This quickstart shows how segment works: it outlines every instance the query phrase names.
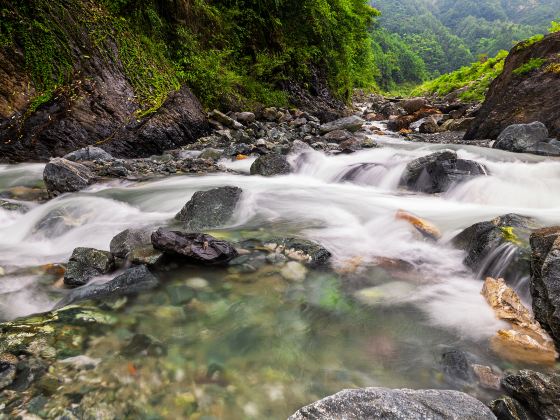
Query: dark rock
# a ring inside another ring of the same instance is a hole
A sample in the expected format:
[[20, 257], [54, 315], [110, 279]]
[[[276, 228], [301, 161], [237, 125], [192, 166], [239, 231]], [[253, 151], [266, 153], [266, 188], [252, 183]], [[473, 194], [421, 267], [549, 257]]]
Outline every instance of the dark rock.
[[350, 139], [344, 141], [340, 143], [339, 148], [341, 153], [343, 153], [348, 154], [353, 153], [361, 149], [361, 143], [358, 139], [354, 138], [350, 138]]
[[560, 156], [560, 145], [548, 142], [539, 142], [525, 149], [525, 152], [543, 156]]
[[93, 248], [78, 247], [74, 249], [67, 266], [67, 269], [64, 276], [64, 283], [69, 286], [75, 287], [87, 284], [91, 278], [111, 272], [114, 268], [114, 259], [110, 252], [98, 250]]
[[72, 290], [68, 295], [58, 302], [54, 309], [58, 309], [77, 302], [88, 300], [99, 300], [110, 299], [125, 295], [134, 294], [152, 289], [158, 286], [158, 279], [150, 272], [146, 266], [141, 265], [130, 268], [106, 283], [89, 285]]
[[346, 130], [334, 130], [327, 133], [323, 136], [322, 137], [325, 141], [330, 142], [334, 142], [339, 143], [343, 141], [347, 140], [353, 137], [353, 135], [350, 131]]
[[187, 233], [179, 231], [171, 231], [160, 227], [151, 237], [152, 243], [155, 248], [169, 255], [183, 258], [190, 262], [214, 265], [221, 265], [226, 264], [238, 255], [237, 251], [233, 247], [230, 243], [223, 241], [202, 233]]
[[222, 154], [222, 150], [217, 149], [213, 148], [205, 148], [201, 153], [199, 156], [200, 159], [208, 159], [217, 160], [221, 158]]
[[73, 192], [81, 190], [94, 183], [96, 178], [93, 172], [85, 166], [79, 163], [73, 162], [63, 158], [54, 158], [45, 167], [43, 177], [45, 184], [50, 195], [56, 195], [68, 192]]
[[424, 98], [419, 97], [417, 98], [413, 98], [405, 100], [400, 103], [400, 105], [408, 114], [412, 114], [428, 106], [428, 101]]
[[42, 377], [47, 371], [48, 367], [45, 361], [34, 357], [30, 357], [18, 363], [15, 379], [9, 387], [9, 389], [20, 392], [27, 390], [31, 385]]
[[217, 188], [207, 191], [197, 191], [174, 218], [185, 223], [188, 229], [198, 230], [208, 228], [214, 228], [222, 226], [228, 223], [232, 218], [234, 211], [241, 198], [242, 190], [236, 187], [227, 186]]
[[542, 327], [548, 331], [555, 342], [556, 347], [560, 349], [560, 227], [553, 227], [544, 229], [538, 230], [531, 235], [530, 242], [532, 251], [531, 262], [531, 276], [530, 287], [532, 299], [532, 306], [535, 317]]
[[533, 147], [540, 142], [544, 142], [548, 137], [548, 131], [545, 125], [540, 122], [534, 122], [530, 124], [517, 124], [511, 125], [504, 129], [497, 139], [493, 147], [493, 148], [515, 152], [522, 153]]
[[151, 244], [151, 237], [152, 229], [126, 229], [126, 230], [116, 235], [110, 242], [110, 252], [116, 257], [126, 259], [133, 250], [137, 248], [141, 248]]
[[365, 124], [365, 120], [360, 117], [356, 116], [351, 116], [343, 118], [320, 125], [320, 130], [321, 134], [325, 134], [337, 130], [346, 130], [352, 132], [358, 131]]
[[283, 248], [283, 252], [289, 257], [293, 259], [297, 259], [312, 266], [318, 266], [326, 264], [329, 260], [331, 256], [330, 252], [319, 244], [308, 240], [296, 238], [287, 238], [276, 242]]
[[400, 180], [400, 185], [405, 187], [410, 190], [428, 193], [439, 193], [445, 191], [454, 185], [459, 183], [468, 181], [477, 176], [486, 175], [488, 173], [484, 166], [476, 162], [462, 159], [457, 159], [456, 153], [451, 151], [441, 151], [409, 162]]
[[130, 342], [123, 348], [121, 352], [124, 356], [131, 357], [140, 355], [155, 356], [162, 356], [166, 354], [167, 350], [165, 345], [154, 337], [144, 334], [135, 334], [132, 338]]
[[0, 199], [0, 209], [8, 211], [12, 211], [21, 213], [25, 213], [28, 209], [24, 204], [2, 199]]
[[463, 351], [455, 349], [451, 349], [442, 353], [441, 366], [444, 373], [451, 381], [458, 380], [466, 382], [473, 382], [473, 372], [468, 355]]
[[128, 254], [127, 259], [131, 264], [152, 266], [156, 266], [162, 264], [164, 260], [164, 255], [161, 251], [155, 250], [151, 244], [150, 244], [140, 247], [136, 247]]
[[0, 391], [10, 385], [15, 380], [18, 362], [18, 358], [13, 355], [8, 353], [0, 354]]
[[481, 222], [473, 225], [464, 230], [453, 239], [453, 245], [467, 252], [464, 263], [483, 278], [489, 277], [498, 278], [503, 278], [510, 284], [514, 284], [523, 277], [528, 276], [530, 259], [529, 238], [531, 231], [539, 227], [536, 221], [531, 218], [514, 214], [508, 214], [489, 221]]
[[400, 106], [393, 102], [388, 102], [381, 107], [379, 111], [382, 116], [388, 119], [389, 117], [394, 116], [398, 116], [404, 114], [406, 111], [403, 110]]
[[536, 418], [527, 412], [527, 411], [519, 402], [512, 398], [505, 396], [493, 401], [490, 405], [491, 410], [496, 416], [498, 420], [533, 420]]
[[291, 167], [287, 159], [284, 155], [278, 154], [268, 154], [259, 157], [251, 166], [250, 171], [251, 175], [272, 176], [289, 174], [291, 171]]
[[[503, 72], [493, 81], [487, 94], [486, 98], [471, 127], [465, 135], [465, 139], [495, 139], [507, 127], [513, 124], [525, 124], [537, 121], [544, 123], [553, 137], [560, 137], [560, 110], [557, 93], [560, 89], [560, 79], [555, 71], [549, 70], [560, 63], [560, 31], [544, 37], [544, 39], [529, 45], [521, 43], [513, 48], [505, 61]], [[529, 73], [516, 75], [514, 71], [532, 59], [541, 59], [546, 61], [545, 65]]]
[[549, 374], [540, 373], [528, 370], [523, 370], [515, 374], [505, 376], [502, 381], [502, 385], [506, 392], [508, 394], [527, 408], [538, 418], [555, 420], [560, 418], [560, 375], [555, 373]]
[[376, 419], [389, 420], [426, 419], [440, 420], [448, 419], [467, 420], [492, 420], [496, 418], [492, 413], [483, 403], [464, 393], [456, 391], [438, 390], [423, 390], [372, 388], [345, 390], [316, 402], [299, 410], [288, 419], [293, 420], [336, 420], [340, 419], [351, 420]]
[[425, 121], [422, 122], [419, 127], [419, 131], [420, 133], [424, 133], [431, 134], [436, 133], [439, 131], [439, 127], [437, 122], [436, 119], [430, 116], [431, 117], [426, 117]]
[[96, 160], [105, 161], [109, 161], [114, 160], [112, 156], [104, 150], [98, 147], [92, 146], [88, 146], [70, 153], [64, 156], [65, 159], [76, 162], [81, 161], [92, 161]]

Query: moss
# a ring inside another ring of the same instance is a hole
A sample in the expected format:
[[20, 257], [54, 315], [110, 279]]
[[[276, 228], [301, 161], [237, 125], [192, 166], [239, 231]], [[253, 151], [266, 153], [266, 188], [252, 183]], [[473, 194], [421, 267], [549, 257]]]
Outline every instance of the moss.
[[504, 227], [500, 227], [499, 229], [501, 230], [503, 239], [518, 246], [522, 244], [522, 242], [519, 237], [515, 234], [514, 229], [514, 228], [510, 226], [506, 226]]
[[513, 51], [520, 51], [529, 47], [543, 40], [544, 39], [544, 35], [542, 34], [538, 34], [516, 45], [516, 46]]
[[560, 63], [551, 63], [545, 67], [545, 72], [552, 73], [560, 74]]
[[533, 58], [528, 61], [519, 67], [515, 69], [512, 73], [517, 76], [521, 76], [531, 72], [532, 71], [542, 67], [545, 64], [546, 60], [541, 58]]

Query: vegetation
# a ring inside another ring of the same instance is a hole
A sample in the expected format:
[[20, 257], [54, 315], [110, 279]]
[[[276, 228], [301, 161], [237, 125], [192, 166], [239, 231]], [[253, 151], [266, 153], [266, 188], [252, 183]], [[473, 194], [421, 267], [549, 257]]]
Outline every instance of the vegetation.
[[512, 71], [513, 74], [518, 76], [523, 75], [529, 73], [534, 70], [540, 68], [544, 65], [546, 61], [545, 59], [537, 58], [533, 58], [528, 61], [519, 67]]

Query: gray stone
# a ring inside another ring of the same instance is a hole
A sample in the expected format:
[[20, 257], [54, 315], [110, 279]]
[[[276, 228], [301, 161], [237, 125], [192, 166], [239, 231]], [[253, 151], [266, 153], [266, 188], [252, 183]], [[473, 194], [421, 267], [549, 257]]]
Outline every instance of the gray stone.
[[325, 134], [337, 130], [346, 130], [352, 132], [359, 130], [365, 124], [365, 120], [358, 116], [353, 115], [348, 117], [343, 118], [330, 122], [321, 125], [320, 130], [321, 134]]
[[236, 129], [236, 130], [244, 128], [244, 126], [240, 123], [232, 118], [221, 112], [217, 110], [214, 110], [210, 112], [208, 116], [212, 119], [218, 122], [224, 126], [229, 128]]
[[330, 142], [334, 142], [339, 143], [343, 141], [347, 140], [353, 137], [353, 135], [350, 131], [346, 130], [334, 130], [329, 132], [322, 136], [325, 141]]
[[74, 249], [67, 266], [67, 269], [64, 276], [64, 283], [68, 286], [76, 287], [86, 285], [91, 278], [108, 273], [114, 269], [114, 260], [112, 254], [107, 251], [103, 251], [92, 248], [79, 247]]
[[54, 309], [58, 309], [68, 305], [87, 300], [103, 300], [146, 291], [155, 288], [159, 283], [156, 277], [143, 265], [139, 265], [128, 269], [108, 282], [101, 284], [95, 284], [89, 285], [72, 290], [70, 293], [57, 303]]
[[526, 151], [537, 143], [546, 141], [548, 137], [548, 130], [544, 124], [538, 121], [528, 124], [517, 124], [511, 125], [504, 129], [498, 137], [493, 147], [498, 149], [521, 153]]
[[0, 209], [8, 211], [12, 211], [21, 213], [25, 213], [29, 209], [24, 204], [2, 199], [0, 199]]
[[91, 146], [86, 146], [86, 147], [79, 149], [68, 154], [64, 156], [65, 159], [76, 162], [83, 161], [92, 161], [96, 160], [103, 161], [109, 161], [113, 160], [112, 155], [107, 152], [99, 147]]
[[531, 153], [544, 156], [560, 156], [560, 144], [555, 144], [560, 142], [553, 143], [549, 142], [539, 142], [527, 147], [524, 151], [527, 153]]
[[63, 193], [79, 191], [94, 183], [96, 178], [93, 172], [85, 166], [79, 163], [73, 162], [63, 158], [54, 158], [46, 165], [43, 174], [43, 178], [50, 196], [55, 196]]
[[200, 159], [208, 159], [217, 160], [221, 158], [222, 154], [222, 150], [217, 149], [213, 148], [204, 148], [199, 156]]
[[214, 228], [225, 225], [231, 220], [235, 210], [240, 200], [242, 192], [240, 188], [229, 186], [225, 186], [206, 191], [198, 191], [192, 197], [175, 217], [178, 220], [184, 222], [189, 229], [198, 230], [208, 228]]
[[152, 229], [137, 229], [131, 228], [117, 234], [110, 242], [110, 252], [116, 257], [126, 259], [133, 250], [137, 248], [141, 248], [151, 244], [151, 237]]
[[260, 156], [251, 166], [250, 171], [251, 175], [272, 176], [289, 174], [291, 171], [291, 167], [287, 159], [284, 155], [273, 153], [268, 154]]
[[238, 112], [234, 114], [234, 118], [238, 121], [244, 124], [249, 124], [255, 121], [256, 117], [254, 113], [250, 112]]
[[288, 420], [362, 420], [366, 419], [393, 420], [446, 420], [450, 419], [465, 420], [492, 420], [496, 418], [489, 409], [481, 402], [462, 392], [445, 390], [423, 390], [371, 388], [345, 390], [316, 402], [301, 409], [291, 416]]
[[2, 353], [0, 356], [0, 390], [1, 390], [12, 384], [13, 381], [15, 380], [18, 362], [17, 357], [11, 354], [7, 353]]

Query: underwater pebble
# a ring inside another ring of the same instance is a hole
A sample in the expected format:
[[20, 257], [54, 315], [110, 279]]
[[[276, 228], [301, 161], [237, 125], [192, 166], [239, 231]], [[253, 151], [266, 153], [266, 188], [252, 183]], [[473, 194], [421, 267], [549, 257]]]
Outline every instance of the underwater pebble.
[[280, 274], [287, 280], [298, 282], [304, 281], [307, 273], [307, 268], [299, 262], [294, 261], [290, 261], [282, 268]]
[[194, 278], [190, 278], [186, 281], [186, 285], [194, 289], [203, 289], [207, 288], [209, 284], [208, 281], [202, 278], [196, 277], [192, 277]]

